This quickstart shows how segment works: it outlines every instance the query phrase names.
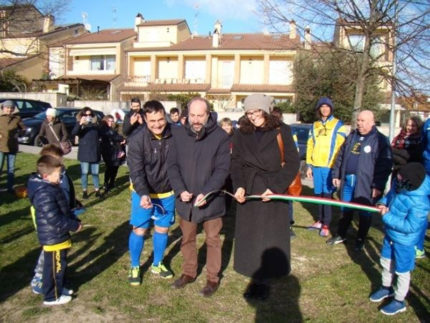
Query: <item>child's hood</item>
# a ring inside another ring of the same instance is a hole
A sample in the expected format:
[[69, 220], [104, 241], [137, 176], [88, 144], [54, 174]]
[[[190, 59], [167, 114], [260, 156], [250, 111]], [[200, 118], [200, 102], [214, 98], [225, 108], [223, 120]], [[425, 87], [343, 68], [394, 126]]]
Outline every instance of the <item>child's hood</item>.
[[430, 177], [427, 175], [426, 175], [423, 182], [422, 183], [418, 188], [418, 189], [410, 191], [405, 191], [405, 194], [411, 196], [425, 196], [425, 195], [429, 196], [430, 194]]
[[30, 201], [32, 201], [36, 192], [41, 189], [44, 188], [49, 187], [51, 184], [48, 182], [42, 179], [42, 178], [39, 174], [35, 173], [34, 173], [30, 175], [27, 185], [27, 191]]

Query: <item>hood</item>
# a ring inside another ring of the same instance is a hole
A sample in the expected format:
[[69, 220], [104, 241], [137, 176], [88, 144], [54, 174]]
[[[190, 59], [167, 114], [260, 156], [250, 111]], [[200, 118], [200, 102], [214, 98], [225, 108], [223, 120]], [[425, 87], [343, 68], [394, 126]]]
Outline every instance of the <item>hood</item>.
[[199, 133], [196, 133], [192, 130], [188, 120], [188, 117], [185, 126], [186, 129], [188, 134], [193, 137], [196, 137], [196, 140], [200, 140], [212, 132], [218, 127], [217, 120], [217, 113], [215, 112], [210, 112], [210, 114], [208, 120], [206, 124]]
[[315, 107], [315, 110], [318, 111], [321, 106], [325, 104], [329, 106], [331, 109], [331, 113], [333, 113], [334, 107], [334, 106], [331, 100], [327, 97], [321, 97], [318, 101]]
[[[426, 175], [424, 180], [418, 189], [412, 191], [402, 190], [402, 194], [403, 193], [409, 196], [429, 196], [430, 188], [430, 177], [427, 175]], [[430, 204], [430, 199], [429, 202]]]
[[45, 181], [41, 178], [39, 174], [35, 173], [34, 173], [32, 174], [31, 174], [27, 183], [27, 191], [30, 201], [32, 201], [35, 194], [38, 190], [48, 185], [52, 185], [49, 182]]

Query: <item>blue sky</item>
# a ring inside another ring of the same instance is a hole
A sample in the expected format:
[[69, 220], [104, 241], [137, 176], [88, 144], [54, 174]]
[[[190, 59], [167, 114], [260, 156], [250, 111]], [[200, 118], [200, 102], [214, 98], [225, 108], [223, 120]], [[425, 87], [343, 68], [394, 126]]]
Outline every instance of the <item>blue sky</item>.
[[83, 15], [86, 15], [86, 21], [91, 27], [92, 32], [97, 31], [97, 25], [100, 29], [117, 28], [132, 28], [134, 23], [134, 18], [139, 11], [146, 20], [183, 19], [187, 21], [189, 27], [192, 32], [197, 31], [201, 35], [207, 35], [209, 31], [213, 31], [213, 27], [216, 20], [219, 19], [223, 26], [223, 32], [228, 33], [248, 33], [263, 32], [264, 26], [259, 18], [254, 0], [151, 0], [70, 0], [68, 9], [61, 16], [57, 18], [56, 22], [60, 24], [69, 23], [83, 23]]

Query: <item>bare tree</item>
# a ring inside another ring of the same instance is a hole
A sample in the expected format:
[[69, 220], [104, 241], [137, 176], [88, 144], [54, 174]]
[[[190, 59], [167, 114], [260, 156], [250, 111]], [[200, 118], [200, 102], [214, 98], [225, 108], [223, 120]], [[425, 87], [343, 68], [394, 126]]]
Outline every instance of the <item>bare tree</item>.
[[[293, 19], [296, 23], [299, 31], [304, 35], [309, 25], [314, 32], [312, 36], [318, 42], [331, 42], [333, 50], [349, 51], [354, 53], [357, 61], [357, 77], [355, 81], [355, 94], [352, 120], [354, 129], [357, 114], [362, 107], [364, 86], [368, 77], [376, 74], [393, 88], [399, 96], [412, 96], [430, 92], [430, 57], [429, 53], [430, 35], [430, 2], [425, 0], [315, 0], [311, 2], [304, 0], [257, 0], [260, 9], [264, 16], [267, 23], [277, 30], [283, 30]], [[347, 37], [349, 43], [347, 47], [336, 43], [336, 26], [342, 28], [358, 31], [363, 35], [362, 42], [359, 47], [351, 38]], [[385, 49], [375, 55], [375, 47]], [[396, 64], [396, 74], [392, 73], [394, 64]], [[311, 49], [317, 51], [319, 47], [315, 46]], [[335, 37], [333, 42], [333, 33]]]
[[[37, 47], [38, 39], [36, 35], [42, 32], [46, 23], [45, 19], [49, 19], [49, 23], [54, 24], [54, 17], [61, 17], [68, 4], [67, 0], [0, 0], [0, 54], [6, 54], [10, 57], [26, 57], [34, 53], [34, 47]], [[34, 41], [23, 41], [21, 45], [14, 48], [9, 46], [12, 41], [22, 38], [30, 38], [33, 37]]]

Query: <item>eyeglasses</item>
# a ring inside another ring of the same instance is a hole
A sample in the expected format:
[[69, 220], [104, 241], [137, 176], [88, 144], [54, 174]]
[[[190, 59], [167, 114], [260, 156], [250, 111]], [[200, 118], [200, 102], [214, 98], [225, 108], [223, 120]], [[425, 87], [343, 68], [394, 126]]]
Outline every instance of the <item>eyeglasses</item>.
[[248, 117], [253, 116], [259, 116], [257, 115], [261, 114], [262, 110], [259, 109], [254, 111], [249, 111], [244, 114]]
[[92, 114], [90, 113], [86, 113], [83, 115], [88, 116], [92, 116]]
[[111, 119], [107, 120], [107, 122], [111, 122], [110, 123], [115, 121], [113, 120], [109, 120]]

